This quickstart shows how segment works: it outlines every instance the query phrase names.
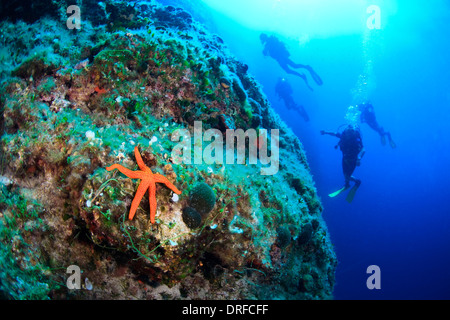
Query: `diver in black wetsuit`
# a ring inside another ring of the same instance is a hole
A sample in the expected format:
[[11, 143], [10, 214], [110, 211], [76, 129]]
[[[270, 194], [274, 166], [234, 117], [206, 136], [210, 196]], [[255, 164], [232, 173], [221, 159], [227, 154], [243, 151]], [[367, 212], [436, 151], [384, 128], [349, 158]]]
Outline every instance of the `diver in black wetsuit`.
[[302, 105], [297, 105], [294, 100], [292, 96], [293, 92], [293, 90], [290, 84], [283, 78], [279, 78], [275, 88], [275, 90], [278, 96], [284, 101], [285, 105], [289, 110], [292, 109], [298, 112], [304, 119], [307, 123], [309, 121], [309, 117]]
[[360, 132], [359, 127], [355, 125], [348, 125], [342, 133], [327, 132], [322, 130], [321, 133], [322, 135], [326, 134], [334, 136], [340, 139], [335, 148], [339, 146], [343, 156], [342, 161], [342, 165], [345, 182], [344, 187], [328, 196], [335, 197], [350, 187], [350, 181], [355, 182], [346, 199], [348, 202], [352, 202], [354, 196], [362, 181], [352, 176], [352, 175], [356, 167], [360, 165], [360, 161], [365, 153]]
[[277, 61], [283, 70], [284, 69], [287, 73], [301, 77], [305, 82], [308, 87], [311, 91], [313, 90], [310, 86], [306, 77], [303, 73], [296, 72], [288, 67], [299, 68], [303, 68], [308, 70], [314, 80], [318, 85], [322, 85], [323, 83], [321, 79], [314, 71], [310, 66], [306, 65], [298, 64], [294, 62], [289, 58], [290, 54], [283, 43], [279, 39], [274, 36], [269, 36], [265, 34], [261, 34], [260, 39], [264, 47], [263, 52], [264, 56], [269, 56], [268, 55]]
[[396, 144], [395, 143], [392, 139], [390, 133], [385, 131], [384, 130], [378, 123], [375, 115], [373, 105], [369, 102], [367, 102], [357, 106], [359, 110], [361, 113], [360, 120], [361, 118], [361, 123], [366, 123], [374, 130], [380, 135], [382, 145], [386, 145], [386, 140], [385, 136], [387, 136], [390, 144], [391, 148], [396, 148]]

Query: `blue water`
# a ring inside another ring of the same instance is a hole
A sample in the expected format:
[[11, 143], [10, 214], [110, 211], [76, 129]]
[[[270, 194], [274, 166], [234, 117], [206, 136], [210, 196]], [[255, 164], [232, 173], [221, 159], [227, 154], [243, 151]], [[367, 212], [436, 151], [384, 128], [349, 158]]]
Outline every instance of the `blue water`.
[[[250, 11], [248, 5], [241, 8], [238, 1], [203, 0], [192, 13], [202, 19], [210, 29], [224, 39], [232, 53], [249, 66], [249, 71], [261, 84], [272, 105], [300, 139], [305, 147], [318, 192], [324, 205], [323, 217], [326, 221], [339, 260], [334, 295], [336, 299], [450, 299], [450, 211], [448, 207], [450, 172], [450, 135], [447, 130], [450, 119], [450, 62], [448, 58], [450, 33], [447, 20], [450, 15], [450, 5], [443, 1], [348, 1], [348, 6], [340, 8], [335, 1], [283, 1], [259, 1]], [[327, 195], [343, 186], [344, 181], [341, 168], [341, 151], [333, 149], [338, 140], [330, 136], [320, 136], [320, 130], [335, 130], [344, 123], [347, 108], [357, 102], [355, 93], [358, 89], [373, 103], [378, 122], [390, 133], [397, 145], [396, 150], [381, 144], [379, 136], [365, 124], [361, 126], [366, 154], [354, 175], [363, 181], [352, 204], [347, 204], [344, 195], [331, 199]], [[318, 86], [308, 77], [314, 92], [308, 90], [301, 79], [285, 73], [273, 59], [263, 56], [259, 36], [262, 31], [276, 35], [288, 45], [292, 60], [312, 66], [324, 82], [323, 86]], [[294, 111], [287, 110], [274, 91], [278, 77], [284, 77], [293, 85], [295, 101], [304, 106], [311, 120], [307, 123]], [[381, 10], [381, 30], [368, 30], [364, 22], [370, 15], [364, 9], [371, 4], [377, 4]], [[367, 276], [366, 270], [369, 265], [379, 265], [381, 272], [381, 289], [369, 290], [366, 285]], [[358, 79], [362, 74], [368, 77], [368, 86], [362, 86]], [[299, 20], [292, 19], [292, 12], [298, 12]], [[167, 4], [179, 4], [181, 1], [162, 1]]]

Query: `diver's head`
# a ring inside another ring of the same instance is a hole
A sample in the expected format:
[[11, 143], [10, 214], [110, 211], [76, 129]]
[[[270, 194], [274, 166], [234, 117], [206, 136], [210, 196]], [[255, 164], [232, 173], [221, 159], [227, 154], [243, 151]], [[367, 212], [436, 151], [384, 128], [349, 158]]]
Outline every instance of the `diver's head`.
[[260, 41], [263, 43], [267, 42], [268, 38], [269, 37], [265, 34], [263, 32], [260, 36]]
[[340, 139], [341, 149], [349, 147], [355, 144], [356, 142], [361, 141], [361, 133], [358, 125], [353, 124], [349, 124], [344, 130], [341, 135]]
[[346, 131], [353, 131], [360, 132], [360, 130], [359, 125], [355, 124], [350, 124], [343, 130]]
[[372, 105], [370, 101], [370, 100], [366, 101], [365, 101], [358, 105], [358, 106], [363, 108], [372, 107]]

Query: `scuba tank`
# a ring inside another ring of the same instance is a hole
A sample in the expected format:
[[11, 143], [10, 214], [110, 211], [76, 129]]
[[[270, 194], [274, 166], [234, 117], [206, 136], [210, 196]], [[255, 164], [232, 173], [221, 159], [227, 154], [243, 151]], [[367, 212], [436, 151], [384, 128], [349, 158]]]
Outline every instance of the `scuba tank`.
[[339, 144], [341, 151], [346, 154], [352, 154], [357, 155], [361, 151], [362, 147], [362, 139], [360, 130], [358, 125], [348, 125], [343, 131], [340, 135], [340, 139]]

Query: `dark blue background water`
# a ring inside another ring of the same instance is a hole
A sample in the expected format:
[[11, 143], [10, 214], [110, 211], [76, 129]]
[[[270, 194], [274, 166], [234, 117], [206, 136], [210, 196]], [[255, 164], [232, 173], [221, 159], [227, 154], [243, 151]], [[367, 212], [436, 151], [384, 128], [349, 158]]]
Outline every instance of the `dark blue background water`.
[[[314, 92], [308, 90], [301, 79], [291, 75], [286, 75], [274, 60], [263, 57], [259, 34], [265, 30], [249, 28], [224, 14], [199, 4], [193, 15], [203, 19], [211, 30], [223, 38], [234, 55], [249, 65], [249, 71], [262, 85], [273, 106], [304, 144], [318, 191], [324, 206], [323, 216], [326, 221], [339, 260], [334, 294], [336, 299], [450, 299], [450, 212], [448, 202], [450, 198], [450, 135], [448, 131], [450, 120], [450, 32], [448, 27], [449, 7], [444, 1], [397, 1], [396, 11], [369, 44], [370, 52], [364, 57], [362, 33], [350, 33], [313, 39], [301, 46], [294, 38], [280, 36], [289, 48], [292, 60], [312, 66], [323, 79], [324, 85], [319, 87], [310, 79]], [[342, 187], [341, 153], [333, 148], [338, 139], [318, 134], [321, 129], [336, 130], [343, 122], [348, 106], [355, 103], [352, 91], [358, 88], [358, 77], [363, 73], [368, 57], [374, 62], [370, 78], [374, 86], [369, 95], [374, 106], [378, 122], [390, 132], [398, 147], [394, 149], [381, 145], [379, 136], [366, 125], [362, 125], [363, 139], [366, 150], [361, 166], [356, 169], [355, 176], [363, 181], [352, 204], [346, 203], [344, 195], [331, 199], [326, 195]], [[279, 76], [285, 77], [294, 87], [294, 99], [305, 107], [311, 120], [308, 124], [294, 111], [287, 110], [275, 94], [274, 87]], [[368, 290], [366, 268], [373, 263], [381, 268], [381, 290]], [[267, 21], [267, 30], [272, 25], [275, 21]], [[178, 1], [162, 1], [169, 5]]]

